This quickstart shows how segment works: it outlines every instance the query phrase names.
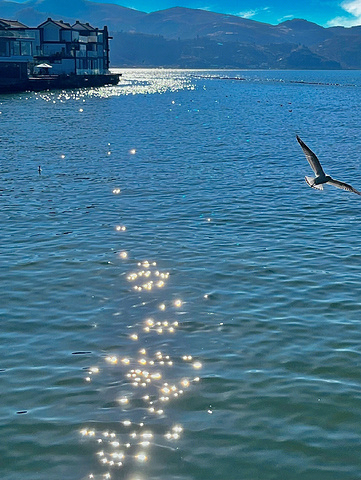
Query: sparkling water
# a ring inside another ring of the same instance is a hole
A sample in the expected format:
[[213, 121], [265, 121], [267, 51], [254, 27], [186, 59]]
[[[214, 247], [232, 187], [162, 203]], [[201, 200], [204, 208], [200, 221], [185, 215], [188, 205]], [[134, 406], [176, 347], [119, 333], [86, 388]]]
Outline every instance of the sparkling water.
[[361, 346], [361, 205], [359, 196], [326, 185], [322, 192], [308, 188], [303, 176], [313, 174], [296, 140], [296, 133], [317, 153], [326, 172], [361, 189], [361, 72], [123, 70], [119, 86], [75, 91], [58, 91], [0, 96], [1, 237], [1, 316], [0, 351], [1, 417], [0, 474], [1, 480], [83, 480], [88, 479], [171, 480], [356, 480], [361, 478], [360, 438]]

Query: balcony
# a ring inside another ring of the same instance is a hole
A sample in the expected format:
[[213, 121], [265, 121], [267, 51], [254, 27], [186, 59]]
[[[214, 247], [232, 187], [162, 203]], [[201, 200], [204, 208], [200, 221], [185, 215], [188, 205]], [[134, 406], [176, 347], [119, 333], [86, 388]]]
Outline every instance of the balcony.
[[34, 31], [16, 31], [4, 30], [0, 30], [0, 37], [22, 39], [30, 39], [35, 40], [36, 38], [36, 32]]

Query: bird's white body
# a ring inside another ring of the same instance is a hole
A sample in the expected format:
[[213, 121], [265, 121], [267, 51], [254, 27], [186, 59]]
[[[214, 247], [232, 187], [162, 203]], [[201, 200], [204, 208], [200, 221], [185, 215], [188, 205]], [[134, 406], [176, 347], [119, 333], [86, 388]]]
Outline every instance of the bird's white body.
[[328, 182], [333, 179], [330, 176], [326, 175], [320, 175], [316, 177], [305, 176], [306, 183], [311, 187], [316, 189], [323, 190], [323, 184]]

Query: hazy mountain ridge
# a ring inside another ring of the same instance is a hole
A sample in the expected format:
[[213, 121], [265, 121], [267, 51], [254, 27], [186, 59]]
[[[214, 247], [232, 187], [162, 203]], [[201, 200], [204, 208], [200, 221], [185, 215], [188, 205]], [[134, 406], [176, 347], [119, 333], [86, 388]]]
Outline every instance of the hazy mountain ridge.
[[0, 17], [19, 20], [29, 26], [36, 26], [49, 17], [73, 23], [77, 20], [86, 21], [101, 28], [106, 24], [114, 37], [111, 46], [111, 60], [113, 66], [158, 66], [243, 68], [361, 68], [361, 27], [346, 28], [342, 27], [325, 28], [314, 23], [299, 19], [289, 20], [276, 25], [272, 25], [230, 15], [201, 10], [179, 7], [147, 13], [109, 3], [105, 4], [84, 0], [29, 0], [22, 4], [5, 0], [0, 0]]
[[54, 0], [29, 0], [22, 4], [5, 0], [0, 0], [0, 17], [19, 20], [29, 26], [37, 26], [33, 22], [33, 18], [40, 18], [40, 23], [48, 17], [59, 19], [73, 23], [77, 20], [88, 22], [100, 28], [107, 25], [110, 30], [119, 31], [125, 29], [132, 29], [146, 13], [113, 4], [105, 4], [93, 2], [86, 0]]

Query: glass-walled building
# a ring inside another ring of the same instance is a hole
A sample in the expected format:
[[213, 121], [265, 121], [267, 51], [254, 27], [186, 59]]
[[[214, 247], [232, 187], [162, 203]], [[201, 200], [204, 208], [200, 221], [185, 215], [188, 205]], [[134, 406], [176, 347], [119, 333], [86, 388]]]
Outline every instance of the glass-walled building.
[[66, 22], [53, 20], [49, 18], [37, 28], [40, 30], [41, 56], [37, 56], [39, 61], [49, 63], [52, 67], [52, 73], [61, 73], [82, 75], [101, 74], [108, 73], [109, 65], [109, 38], [107, 27], [101, 30], [93, 27], [87, 23], [82, 23], [78, 21], [72, 26]]
[[11, 79], [21, 80], [43, 72], [36, 66], [47, 65], [46, 73], [53, 75], [100, 75], [109, 73], [109, 37], [107, 27], [100, 29], [92, 27], [89, 23], [82, 23], [78, 21], [73, 25], [59, 20], [48, 19], [36, 28], [30, 28], [17, 21], [0, 19], [0, 82], [7, 82]]
[[17, 21], [6, 20], [0, 19], [0, 84], [3, 82], [8, 82], [12, 80], [26, 80], [34, 65], [36, 55], [40, 53], [40, 33], [38, 29], [34, 28], [30, 28], [23, 24]]

